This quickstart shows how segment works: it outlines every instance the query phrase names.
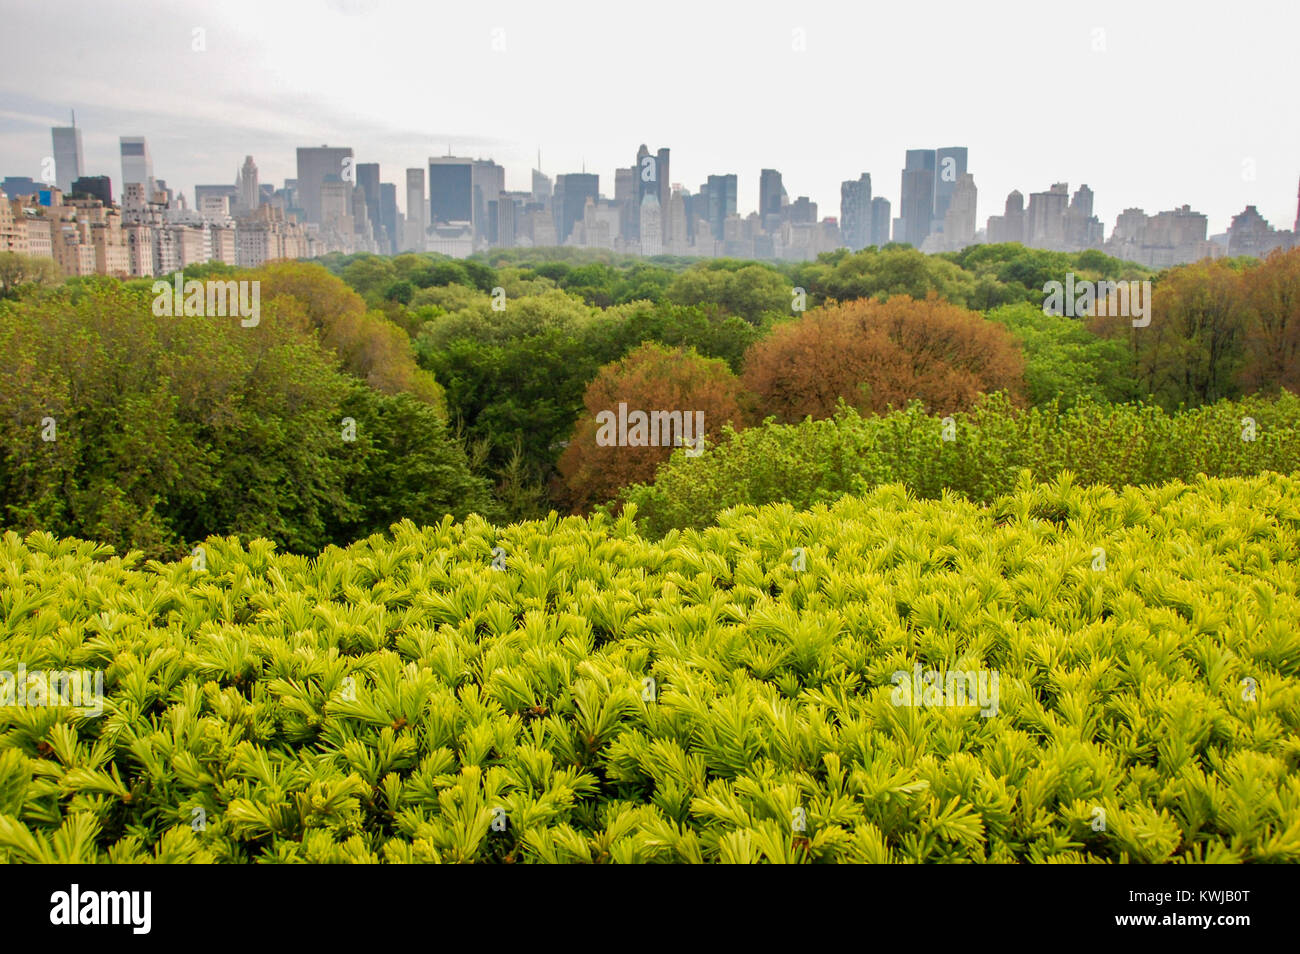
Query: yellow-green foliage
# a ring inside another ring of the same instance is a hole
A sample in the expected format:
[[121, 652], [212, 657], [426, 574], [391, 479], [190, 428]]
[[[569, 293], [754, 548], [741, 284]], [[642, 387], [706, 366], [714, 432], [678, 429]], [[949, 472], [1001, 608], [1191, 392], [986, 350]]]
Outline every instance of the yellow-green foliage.
[[[1027, 484], [983, 507], [954, 497], [919, 502], [895, 485], [799, 514], [785, 505], [725, 512], [718, 526], [647, 541], [636, 536], [632, 514], [495, 527], [477, 520], [421, 529], [411, 525], [310, 559], [215, 539], [206, 543], [206, 570], [110, 555], [103, 547], [37, 534], [0, 540], [0, 669], [104, 669], [108, 701], [99, 719], [48, 706], [0, 709], [0, 860], [420, 862], [497, 861], [1300, 861], [1300, 478], [1272, 475], [1120, 490]], [[999, 710], [894, 706], [893, 672], [923, 668], [997, 671]]]

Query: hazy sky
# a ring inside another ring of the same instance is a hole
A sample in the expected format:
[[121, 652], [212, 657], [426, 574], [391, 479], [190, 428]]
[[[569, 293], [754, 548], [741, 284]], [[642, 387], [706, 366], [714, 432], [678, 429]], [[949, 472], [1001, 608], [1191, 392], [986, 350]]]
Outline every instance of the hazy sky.
[[[602, 192], [612, 196], [614, 168], [633, 164], [638, 144], [672, 148], [670, 178], [694, 192], [710, 173], [738, 173], [741, 213], [755, 208], [760, 168], [780, 169], [790, 198], [809, 194], [823, 215], [839, 215], [839, 183], [867, 171], [896, 214], [904, 149], [966, 144], [979, 193], [978, 222], [1001, 210], [1007, 191], [1044, 191], [1055, 181], [1090, 185], [1108, 236], [1120, 210], [1139, 205], [1149, 213], [1186, 204], [1208, 215], [1211, 235], [1251, 203], [1279, 229], [1294, 223], [1300, 166], [1300, 73], [1297, 67], [1300, 1], [1070, 2], [699, 2], [408, 2], [404, 0], [0, 2], [0, 174], [39, 177], [41, 159], [52, 153], [49, 128], [76, 109], [88, 174], [108, 174], [120, 195], [119, 135], [147, 136], [156, 174], [191, 197], [194, 183], [232, 183], [245, 154], [253, 154], [264, 183], [294, 176], [297, 145], [352, 146], [359, 162], [377, 161], [404, 205], [402, 170], [438, 153], [490, 157], [505, 166], [507, 189], [526, 189], [539, 146], [544, 172], [599, 172]], [[205, 51], [193, 50], [196, 27], [204, 30]]]

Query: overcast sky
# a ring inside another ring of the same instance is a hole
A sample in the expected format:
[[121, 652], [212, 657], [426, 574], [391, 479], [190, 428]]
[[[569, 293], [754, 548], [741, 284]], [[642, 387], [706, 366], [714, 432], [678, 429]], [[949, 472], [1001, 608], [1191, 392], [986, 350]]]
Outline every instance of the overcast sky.
[[[493, 158], [505, 167], [507, 189], [526, 189], [539, 146], [544, 172], [599, 172], [602, 193], [612, 196], [614, 168], [632, 165], [638, 144], [671, 148], [670, 178], [694, 192], [708, 174], [737, 173], [741, 213], [755, 209], [760, 168], [778, 168], [791, 199], [809, 194], [823, 215], [839, 215], [839, 183], [867, 171], [896, 214], [904, 149], [966, 144], [979, 193], [978, 222], [1000, 211], [1009, 190], [1041, 191], [1058, 181], [1091, 186], [1108, 236], [1120, 211], [1136, 205], [1150, 213], [1186, 204], [1208, 215], [1211, 235], [1251, 203], [1278, 228], [1292, 227], [1300, 177], [1300, 1], [1068, 2], [813, 2], [630, 0], [611, 2], [406, 2], [402, 0], [262, 0], [89, 2], [0, 0], [0, 174], [39, 177], [41, 160], [52, 152], [49, 128], [75, 108], [89, 174], [108, 174], [120, 194], [119, 135], [146, 135], [157, 176], [191, 196], [194, 183], [232, 183], [245, 154], [253, 154], [264, 183], [294, 177], [297, 145], [352, 146], [359, 162], [377, 161], [404, 205], [402, 170], [445, 152]], [[200, 27], [206, 50], [192, 49]]]

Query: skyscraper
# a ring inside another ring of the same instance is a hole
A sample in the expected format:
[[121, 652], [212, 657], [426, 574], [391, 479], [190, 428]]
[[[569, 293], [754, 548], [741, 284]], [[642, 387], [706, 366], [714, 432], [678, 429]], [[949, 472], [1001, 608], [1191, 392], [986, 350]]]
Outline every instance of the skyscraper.
[[874, 197], [871, 203], [871, 224], [869, 244], [878, 247], [882, 247], [890, 242], [891, 220], [891, 203], [885, 197]]
[[378, 163], [358, 163], [355, 168], [356, 174], [356, 188], [361, 192], [366, 208], [366, 221], [369, 227], [370, 236], [379, 241], [381, 229], [380, 198], [380, 167]]
[[473, 199], [473, 221], [475, 240], [490, 243], [497, 238], [496, 223], [492, 221], [489, 212], [489, 203], [496, 202], [500, 194], [504, 189], [504, 168], [493, 161], [480, 159], [473, 161], [471, 179]]
[[552, 180], [539, 169], [532, 169], [531, 192], [533, 202], [538, 203], [544, 206], [548, 205], [552, 196]]
[[[781, 174], [777, 170], [763, 169], [760, 174], [759, 205], [758, 213], [762, 227], [769, 230], [779, 221], [782, 210], [783, 199], [785, 195]], [[776, 216], [774, 222], [769, 222], [769, 216]]]
[[429, 158], [429, 196], [430, 210], [429, 227], [442, 224], [473, 222], [473, 164], [471, 159], [446, 156]]
[[577, 173], [557, 176], [553, 202], [558, 244], [563, 245], [571, 234], [575, 223], [582, 220], [588, 198], [595, 200], [599, 197], [598, 183], [599, 179], [597, 174]]
[[120, 148], [122, 168], [122, 189], [131, 184], [140, 184], [144, 186], [146, 198], [151, 198], [156, 187], [151, 158], [145, 137], [120, 137]]
[[858, 180], [844, 181], [841, 186], [840, 226], [843, 243], [852, 251], [860, 250], [871, 244], [872, 208], [871, 181], [869, 173], [862, 173]]
[[398, 216], [396, 196], [396, 183], [380, 183], [379, 222], [384, 234], [380, 243], [381, 254], [395, 254], [401, 237], [398, 234]]
[[960, 251], [973, 243], [976, 230], [976, 218], [977, 190], [972, 173], [963, 173], [951, 193], [944, 219], [943, 238], [945, 247], [951, 251]]
[[934, 189], [936, 154], [934, 150], [914, 149], [906, 151], [905, 167], [902, 172], [900, 198], [900, 219], [901, 235], [896, 232], [895, 240], [907, 243], [919, 249], [930, 232], [934, 215]]
[[1065, 246], [1065, 232], [1066, 214], [1069, 200], [1068, 183], [1055, 183], [1047, 192], [1031, 193], [1027, 214], [1027, 244], [1032, 247], [1057, 250], [1063, 250]]
[[728, 216], [737, 215], [738, 178], [736, 174], [708, 175], [707, 182], [707, 207], [705, 217], [708, 222], [713, 238], [720, 239], [723, 234], [725, 222]]
[[355, 171], [353, 167], [353, 150], [349, 147], [301, 147], [297, 149], [298, 203], [304, 214], [304, 221], [309, 223], [324, 224], [321, 189], [328, 176], [336, 177], [349, 187], [355, 184]]
[[405, 250], [424, 251], [424, 238], [427, 227], [427, 209], [425, 195], [425, 172], [423, 168], [407, 168], [406, 173], [406, 232], [403, 244]]
[[260, 205], [260, 192], [258, 170], [251, 155], [248, 155], [236, 176], [236, 186], [237, 198], [235, 214], [246, 214], [255, 212]]
[[946, 147], [936, 150], [936, 159], [934, 183], [933, 216], [932, 229], [942, 229], [946, 214], [957, 183], [967, 171], [967, 147]]
[[656, 190], [645, 191], [640, 210], [640, 251], [643, 256], [652, 256], [662, 254], [663, 249], [662, 230], [662, 215]]
[[56, 183], [59, 189], [66, 193], [70, 193], [74, 180], [83, 176], [83, 154], [81, 132], [75, 125], [75, 114], [73, 114], [73, 125], [69, 127], [52, 127], [52, 138]]
[[636, 173], [636, 203], [634, 207], [634, 217], [636, 225], [636, 235], [640, 233], [640, 221], [639, 217], [645, 195], [651, 191], [655, 194], [660, 215], [660, 241], [668, 239], [666, 212], [671, 197], [670, 178], [670, 149], [662, 148], [652, 155], [646, 145], [642, 143], [638, 150], [635, 167]]

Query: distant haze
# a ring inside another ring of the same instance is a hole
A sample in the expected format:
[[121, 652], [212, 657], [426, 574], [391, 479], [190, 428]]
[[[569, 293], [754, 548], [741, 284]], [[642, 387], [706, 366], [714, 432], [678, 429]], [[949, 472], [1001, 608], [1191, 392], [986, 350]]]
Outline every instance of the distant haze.
[[[1271, 2], [907, 3], [796, 2], [712, 3], [442, 3], [369, 0], [82, 3], [0, 3], [6, 43], [0, 66], [0, 175], [39, 177], [41, 158], [51, 154], [50, 125], [65, 125], [72, 107], [83, 130], [86, 174], [108, 174], [120, 196], [119, 135], [146, 136], [157, 176], [192, 199], [195, 183], [232, 183], [246, 153], [254, 156], [263, 184], [294, 177], [297, 145], [352, 146], [359, 162], [377, 162], [404, 202], [402, 170], [445, 152], [494, 159], [506, 168], [506, 188], [526, 190], [539, 146], [545, 173], [598, 172], [602, 193], [613, 196], [615, 167], [632, 165], [638, 144], [671, 148], [670, 178], [694, 192], [709, 174], [737, 173], [741, 214], [756, 209], [760, 168], [778, 168], [791, 199], [808, 194], [822, 216], [839, 216], [839, 182], [869, 171], [875, 192], [897, 206], [904, 149], [964, 144], [979, 192], [978, 225], [1000, 211], [1009, 190], [1043, 191], [1056, 181], [1090, 185], [1108, 236], [1123, 208], [1139, 205], [1149, 214], [1187, 204], [1208, 215], [1210, 234], [1225, 231], [1231, 216], [1252, 203], [1277, 229], [1293, 226], [1300, 164], [1296, 53], [1300, 6], [1295, 0]], [[205, 52], [193, 51], [195, 28], [204, 30]]]

